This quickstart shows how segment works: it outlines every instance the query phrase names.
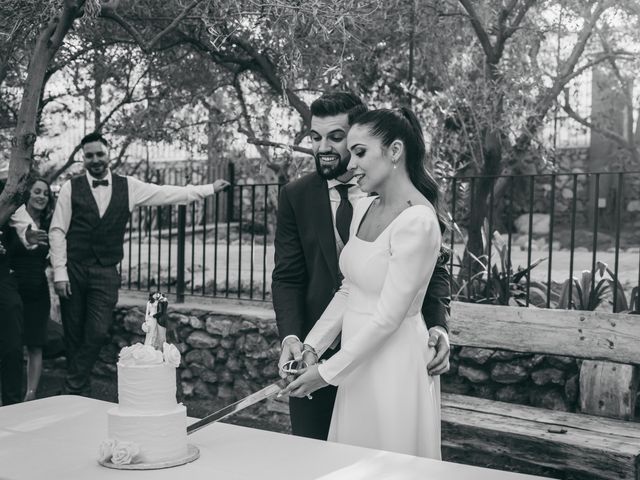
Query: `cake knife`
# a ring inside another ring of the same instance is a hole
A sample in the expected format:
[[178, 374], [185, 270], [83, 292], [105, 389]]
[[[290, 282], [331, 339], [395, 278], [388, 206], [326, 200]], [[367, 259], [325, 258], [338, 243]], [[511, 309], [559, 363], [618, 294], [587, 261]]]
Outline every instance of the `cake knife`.
[[239, 412], [251, 406], [276, 394], [283, 389], [287, 382], [281, 380], [270, 385], [258, 391], [251, 394], [240, 400], [202, 418], [187, 427], [187, 434], [191, 434], [203, 428], [211, 423], [219, 421], [229, 416]]

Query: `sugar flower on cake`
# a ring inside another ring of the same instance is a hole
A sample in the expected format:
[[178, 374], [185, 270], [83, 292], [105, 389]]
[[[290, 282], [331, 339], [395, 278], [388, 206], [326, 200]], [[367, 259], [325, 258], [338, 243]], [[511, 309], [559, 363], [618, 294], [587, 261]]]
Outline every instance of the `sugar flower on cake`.
[[125, 441], [120, 441], [122, 442], [117, 442], [113, 450], [111, 461], [113, 464], [120, 465], [130, 464], [140, 452], [140, 449], [137, 443]]
[[181, 355], [178, 349], [172, 344], [165, 342], [163, 344], [163, 354], [165, 363], [169, 365], [177, 368], [180, 364], [181, 359]]
[[136, 365], [146, 365], [161, 364], [164, 360], [162, 352], [161, 352], [150, 345], [142, 345], [141, 347], [136, 349], [133, 353], [133, 357]]
[[102, 441], [99, 446], [98, 461], [103, 462], [110, 461], [112, 457], [114, 449], [117, 443], [115, 439], [108, 438]]
[[119, 354], [119, 361], [122, 365], [131, 366], [136, 364], [135, 360], [133, 356], [135, 351], [143, 346], [141, 343], [136, 343], [136, 344], [122, 348]]

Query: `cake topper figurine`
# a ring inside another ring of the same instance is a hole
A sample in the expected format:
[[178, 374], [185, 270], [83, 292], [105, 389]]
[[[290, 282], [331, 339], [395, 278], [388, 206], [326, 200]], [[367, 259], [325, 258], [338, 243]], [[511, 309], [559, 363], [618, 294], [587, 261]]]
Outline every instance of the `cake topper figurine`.
[[144, 344], [150, 345], [159, 350], [162, 350], [163, 343], [167, 340], [167, 329], [168, 317], [167, 312], [168, 300], [159, 292], [155, 292], [150, 294], [146, 309], [145, 320], [142, 326], [142, 330], [146, 333]]

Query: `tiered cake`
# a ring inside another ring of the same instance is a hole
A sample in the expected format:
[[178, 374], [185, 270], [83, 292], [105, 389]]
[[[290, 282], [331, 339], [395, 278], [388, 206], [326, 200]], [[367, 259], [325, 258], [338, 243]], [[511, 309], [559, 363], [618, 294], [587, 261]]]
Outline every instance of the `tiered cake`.
[[[100, 445], [99, 460], [102, 464], [109, 463], [115, 465], [168, 463], [188, 457], [186, 426], [186, 407], [176, 402], [176, 368], [180, 362], [180, 354], [175, 346], [164, 342], [165, 334], [162, 322], [158, 321], [162, 312], [166, 312], [166, 299], [159, 294], [154, 294], [147, 305], [147, 314], [143, 328], [147, 334], [144, 346], [140, 343], [121, 349], [117, 366], [118, 376], [118, 405], [108, 411], [108, 438]], [[162, 351], [155, 347], [160, 339]]]

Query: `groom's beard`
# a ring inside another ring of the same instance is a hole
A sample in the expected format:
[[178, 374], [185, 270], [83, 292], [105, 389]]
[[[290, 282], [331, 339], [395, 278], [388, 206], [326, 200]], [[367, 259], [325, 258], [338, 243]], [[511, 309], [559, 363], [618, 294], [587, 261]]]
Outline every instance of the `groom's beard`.
[[316, 153], [314, 156], [317, 173], [323, 178], [327, 180], [335, 179], [346, 173], [350, 158], [341, 158], [339, 154], [333, 153]]

